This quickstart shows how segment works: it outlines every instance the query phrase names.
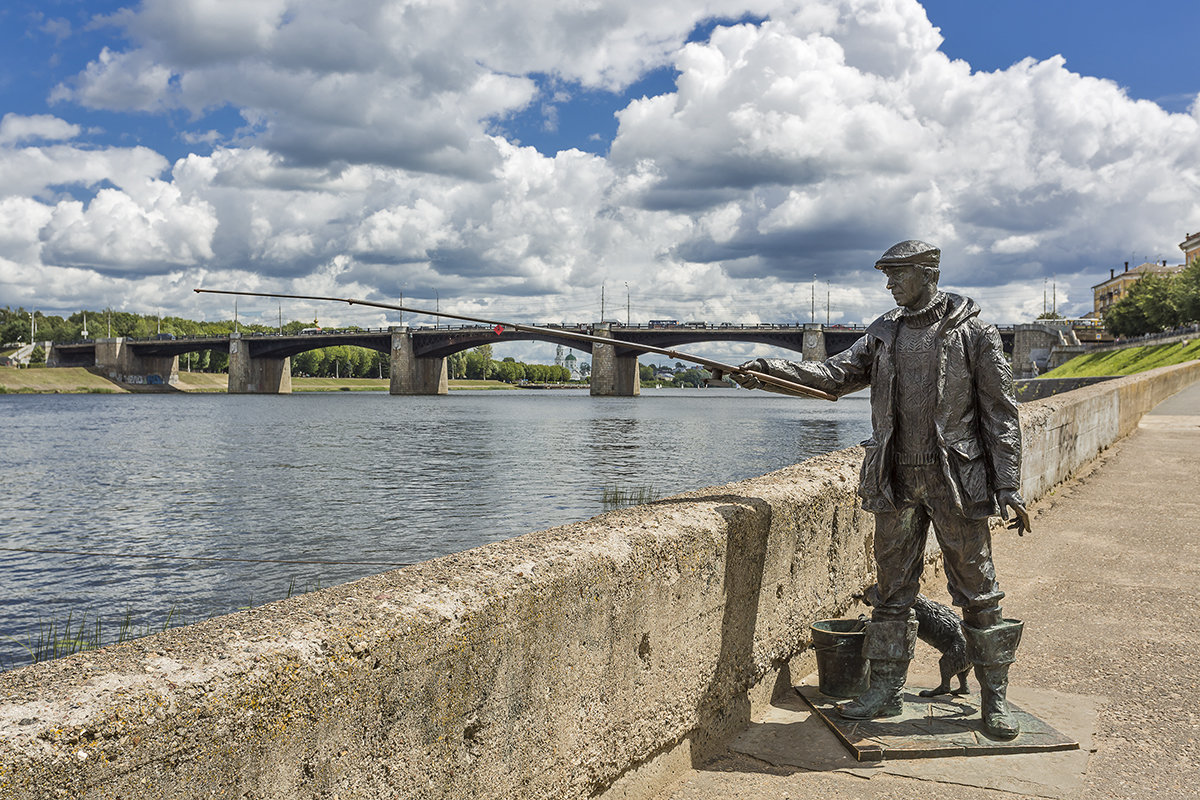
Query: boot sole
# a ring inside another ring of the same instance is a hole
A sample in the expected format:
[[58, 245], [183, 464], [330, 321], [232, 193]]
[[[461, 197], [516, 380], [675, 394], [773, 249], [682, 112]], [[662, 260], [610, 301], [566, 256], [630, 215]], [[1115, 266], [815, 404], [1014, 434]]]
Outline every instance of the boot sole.
[[996, 729], [984, 725], [983, 728], [985, 734], [991, 738], [1003, 741], [1008, 741], [1016, 738], [1020, 734], [1020, 730]]
[[839, 715], [846, 719], [857, 720], [867, 720], [899, 716], [903, 714], [903, 704], [896, 706], [892, 706], [886, 707], [873, 714], [865, 715], [861, 715], [847, 712], [840, 708], [838, 710]]

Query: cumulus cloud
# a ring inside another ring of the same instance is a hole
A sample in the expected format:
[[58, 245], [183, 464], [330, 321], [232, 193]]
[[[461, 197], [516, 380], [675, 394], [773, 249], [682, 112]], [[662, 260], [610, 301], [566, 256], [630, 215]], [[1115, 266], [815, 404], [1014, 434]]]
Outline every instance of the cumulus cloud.
[[37, 115], [25, 116], [8, 112], [0, 121], [0, 146], [33, 140], [52, 141], [73, 139], [81, 133], [81, 127], [51, 115]]
[[[1200, 215], [1200, 104], [1188, 114], [1169, 114], [1153, 103], [1132, 100], [1114, 83], [1072, 73], [1060, 57], [981, 74], [939, 52], [940, 36], [915, 0], [863, 0], [562, 3], [362, 2], [271, 0], [222, 5], [196, 0], [147, 0], [110, 18], [129, 43], [109, 46], [53, 94], [64, 117], [70, 107], [195, 115], [232, 105], [246, 126], [203, 135], [215, 149], [170, 162], [146, 147], [87, 147], [78, 126], [56, 116], [4, 117], [0, 136], [0, 254], [11, 286], [87, 268], [134, 296], [202, 280], [260, 289], [361, 296], [439, 296], [443, 308], [547, 319], [595, 318], [603, 285], [613, 307], [628, 281], [636, 317], [805, 321], [828, 305], [833, 322], [864, 322], [891, 304], [870, 264], [891, 243], [916, 236], [942, 245], [945, 285], [980, 296], [999, 320], [1039, 313], [1041, 277], [1058, 275], [1060, 299], [1086, 311], [1087, 287], [1132, 250], [1174, 258], [1173, 245]], [[618, 113], [619, 132], [605, 156], [567, 150], [550, 156], [491, 134], [494, 121], [537, 102], [569, 114], [571, 87], [618, 91], [661, 65], [679, 73], [672, 92], [632, 100]], [[715, 17], [763, 21], [716, 24], [708, 38], [684, 44], [698, 22]]]
[[431, 3], [375, 0], [350, 4], [326, 0], [265, 0], [218, 5], [204, 0], [145, 0], [136, 12], [127, 10], [110, 17], [135, 45], [121, 53], [106, 49], [74, 80], [57, 88], [53, 98], [113, 110], [182, 108], [196, 114], [231, 103], [253, 127], [255, 141], [301, 164], [374, 163], [482, 181], [498, 166], [498, 156], [485, 134], [487, 121], [522, 109], [537, 97], [536, 73], [588, 87], [620, 89], [665, 62], [699, 20], [716, 15], [745, 13], [745, 3], [722, 0], [646, 3], [633, 0], [606, 2], [537, 2], [480, 4], [466, 0]]
[[938, 241], [963, 284], [984, 285], [1058, 270], [1073, 272], [1092, 267], [1102, 254], [1127, 251], [1132, 240], [1169, 242], [1179, 227], [1200, 214], [1196, 159], [1200, 142], [1195, 117], [1168, 113], [1150, 102], [1130, 100], [1116, 84], [1071, 73], [1060, 58], [1026, 60], [1002, 72], [972, 73], [966, 63], [951, 61], [937, 49], [940, 39], [916, 3], [842, 0], [807, 6], [790, 17], [781, 15], [763, 24], [717, 29], [709, 41], [687, 44], [675, 61], [680, 73], [676, 92], [633, 102], [620, 113], [620, 129], [610, 154], [615, 167], [653, 163], [656, 177], [640, 198], [646, 208], [693, 210], [702, 217], [719, 208], [727, 221], [717, 236], [702, 227], [678, 248], [693, 260], [722, 262], [745, 255], [744, 269], [800, 278], [813, 272], [845, 275], [861, 247], [872, 253], [911, 235]]
[[43, 233], [45, 240], [44, 258], [51, 263], [94, 267], [103, 270], [145, 272], [147, 267], [157, 270], [172, 266], [190, 265], [210, 259], [213, 254], [209, 243], [218, 223], [205, 203], [199, 202], [181, 202], [178, 188], [156, 181], [138, 193], [142, 198], [141, 202], [129, 193], [114, 189], [101, 189], [86, 206], [80, 201], [63, 201], [58, 203]]
[[0, 256], [26, 266], [33, 280], [45, 265], [70, 266], [141, 274], [201, 262], [213, 256], [209, 243], [218, 224], [204, 200], [184, 197], [179, 187], [161, 178], [168, 164], [161, 155], [144, 147], [91, 149], [67, 144], [13, 147], [8, 143], [33, 138], [65, 138], [79, 131], [52, 117], [18, 118], [8, 114], [0, 128], [12, 134], [0, 144]]

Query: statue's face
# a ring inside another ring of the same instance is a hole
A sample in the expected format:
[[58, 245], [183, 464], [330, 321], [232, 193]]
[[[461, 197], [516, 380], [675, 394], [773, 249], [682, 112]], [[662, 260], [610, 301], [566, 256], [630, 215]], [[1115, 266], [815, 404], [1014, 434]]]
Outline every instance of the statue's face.
[[935, 287], [927, 278], [926, 272], [922, 268], [911, 265], [897, 265], [883, 268], [882, 271], [887, 279], [887, 288], [892, 294], [898, 306], [909, 308], [920, 308], [931, 300], [935, 292]]

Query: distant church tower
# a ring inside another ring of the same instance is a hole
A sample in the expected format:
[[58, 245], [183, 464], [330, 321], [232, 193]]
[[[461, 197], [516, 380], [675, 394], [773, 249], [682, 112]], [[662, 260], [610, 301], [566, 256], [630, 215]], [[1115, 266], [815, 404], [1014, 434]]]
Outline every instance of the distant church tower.
[[561, 344], [557, 346], [555, 358], [555, 365], [560, 367], [564, 365], [564, 348]]

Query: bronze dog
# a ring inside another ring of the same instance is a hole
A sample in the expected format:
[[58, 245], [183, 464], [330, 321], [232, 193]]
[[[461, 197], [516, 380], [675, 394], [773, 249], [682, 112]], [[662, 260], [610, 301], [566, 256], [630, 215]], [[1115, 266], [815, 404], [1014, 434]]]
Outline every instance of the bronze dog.
[[[962, 620], [952, 608], [919, 594], [913, 607], [918, 624], [917, 637], [942, 653], [939, 663], [941, 682], [939, 686], [918, 692], [921, 697], [932, 697], [944, 694], [960, 695], [968, 693], [967, 676], [972, 666], [967, 657], [965, 638], [961, 629]], [[861, 599], [870, 606], [874, 587], [864, 593]], [[954, 677], [958, 678], [958, 687], [952, 690], [951, 682]]]
[[[921, 697], [932, 697], [946, 693], [957, 695], [968, 693], [966, 678], [972, 666], [967, 657], [965, 639], [961, 629], [961, 620], [954, 610], [923, 595], [918, 595], [914, 607], [918, 623], [917, 637], [943, 654], [939, 660], [941, 683], [937, 688], [919, 691]], [[957, 676], [959, 684], [957, 689], [951, 689], [951, 679]]]

